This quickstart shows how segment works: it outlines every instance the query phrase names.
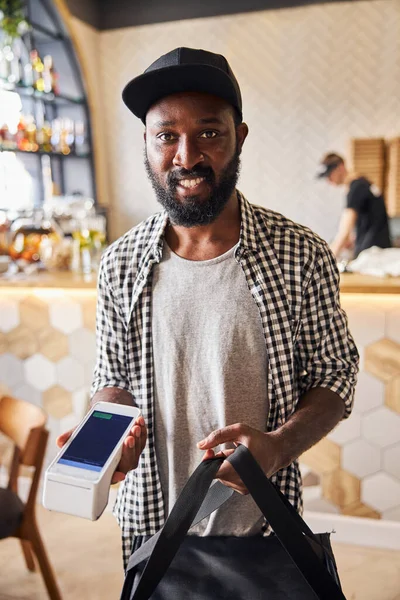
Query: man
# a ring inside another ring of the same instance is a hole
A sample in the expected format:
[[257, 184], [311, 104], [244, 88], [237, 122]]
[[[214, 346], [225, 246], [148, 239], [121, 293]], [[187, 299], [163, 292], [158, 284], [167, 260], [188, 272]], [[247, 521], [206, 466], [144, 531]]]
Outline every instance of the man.
[[[202, 456], [211, 457], [221, 443], [228, 455], [238, 442], [247, 445], [264, 470], [297, 508], [301, 511], [301, 484], [297, 458], [351, 412], [358, 356], [338, 299], [338, 277], [333, 256], [325, 243], [312, 232], [271, 211], [251, 205], [236, 189], [241, 151], [249, 129], [243, 121], [240, 88], [224, 56], [181, 47], [156, 60], [145, 73], [129, 82], [122, 95], [127, 107], [145, 123], [145, 165], [155, 193], [164, 210], [141, 223], [109, 247], [103, 257], [99, 276], [97, 325], [98, 357], [92, 391], [92, 402], [100, 400], [139, 405], [143, 416], [125, 442], [123, 457], [113, 481], [126, 479], [119, 491], [115, 513], [122, 529], [125, 566], [133, 546], [160, 529], [178, 494]], [[268, 532], [252, 499], [234, 494], [223, 507], [195, 528], [196, 535], [260, 535]], [[243, 494], [247, 490], [227, 462], [218, 473], [219, 480]], [[60, 445], [68, 438], [69, 432], [59, 439]]]
[[348, 171], [342, 157], [335, 153], [327, 153], [323, 159], [317, 174], [317, 178], [326, 178], [329, 183], [335, 186], [347, 185], [347, 205], [343, 212], [338, 232], [331, 246], [332, 251], [338, 258], [344, 248], [353, 247], [353, 232], [356, 231], [354, 250], [354, 259], [362, 251], [373, 246], [384, 248], [391, 247], [388, 219], [384, 199], [380, 190], [365, 177], [351, 176]]

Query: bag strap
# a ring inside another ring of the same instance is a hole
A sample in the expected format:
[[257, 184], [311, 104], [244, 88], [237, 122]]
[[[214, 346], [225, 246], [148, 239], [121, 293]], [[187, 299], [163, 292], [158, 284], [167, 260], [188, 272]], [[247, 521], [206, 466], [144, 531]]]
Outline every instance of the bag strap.
[[[273, 484], [267, 479], [262, 470], [247, 448], [241, 444], [228, 459], [239, 475], [282, 544], [313, 591], [316, 598], [327, 600], [345, 600], [344, 596], [307, 539], [319, 544], [317, 539], [292, 506], [290, 509]], [[209, 487], [224, 459], [216, 458], [201, 462], [186, 484], [165, 523], [164, 527], [132, 556], [128, 566], [129, 570], [150, 555], [134, 594], [127, 597], [126, 593], [130, 591], [124, 588], [122, 598], [131, 598], [131, 600], [148, 600], [168, 568], [185, 537], [201, 506]], [[199, 515], [204, 514], [208, 511], [202, 507]]]

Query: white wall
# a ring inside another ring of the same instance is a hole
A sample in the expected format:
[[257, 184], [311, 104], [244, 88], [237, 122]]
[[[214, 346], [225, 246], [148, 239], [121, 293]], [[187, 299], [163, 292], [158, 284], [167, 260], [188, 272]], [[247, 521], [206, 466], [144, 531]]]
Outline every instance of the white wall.
[[251, 130], [243, 154], [243, 164], [240, 188], [252, 202], [271, 207], [309, 226], [329, 240], [336, 228], [343, 199], [342, 193], [328, 188], [324, 183], [312, 181], [315, 168], [322, 153], [329, 149], [346, 153], [350, 136], [391, 136], [400, 134], [400, 2], [396, 0], [339, 3], [167, 23], [100, 32], [100, 74], [107, 145], [109, 149], [110, 197], [113, 238], [158, 209], [143, 169], [143, 126], [127, 110], [121, 101], [121, 90], [129, 79], [141, 72], [157, 57], [175, 47], [183, 45], [203, 48], [222, 53], [228, 58], [242, 88], [245, 118]]

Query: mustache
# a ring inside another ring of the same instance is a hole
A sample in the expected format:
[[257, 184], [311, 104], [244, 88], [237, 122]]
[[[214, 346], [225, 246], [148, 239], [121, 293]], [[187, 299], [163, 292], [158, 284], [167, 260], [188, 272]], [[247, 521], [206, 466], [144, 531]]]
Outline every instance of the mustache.
[[171, 188], [175, 188], [179, 181], [186, 178], [191, 177], [196, 178], [201, 177], [205, 179], [207, 183], [213, 184], [215, 180], [215, 176], [213, 171], [211, 167], [197, 166], [190, 170], [187, 170], [183, 168], [175, 170], [168, 175], [167, 182]]

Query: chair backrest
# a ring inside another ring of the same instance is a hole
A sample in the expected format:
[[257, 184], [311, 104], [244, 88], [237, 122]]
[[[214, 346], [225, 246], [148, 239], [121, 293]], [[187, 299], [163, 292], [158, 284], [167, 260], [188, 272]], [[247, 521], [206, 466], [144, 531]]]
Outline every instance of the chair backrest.
[[35, 467], [28, 499], [26, 506], [26, 510], [33, 510], [48, 438], [48, 432], [45, 428], [47, 417], [42, 409], [30, 403], [8, 396], [1, 396], [0, 401], [0, 431], [14, 442], [14, 453], [10, 467], [8, 487], [17, 493], [17, 482], [20, 465]]
[[40, 408], [30, 403], [8, 396], [2, 396], [0, 399], [0, 431], [13, 441], [16, 446], [21, 450], [21, 463], [29, 466], [33, 466], [34, 462], [32, 454], [33, 448], [28, 448], [28, 441], [31, 435], [31, 430], [44, 427], [47, 421], [47, 417], [44, 411]]

